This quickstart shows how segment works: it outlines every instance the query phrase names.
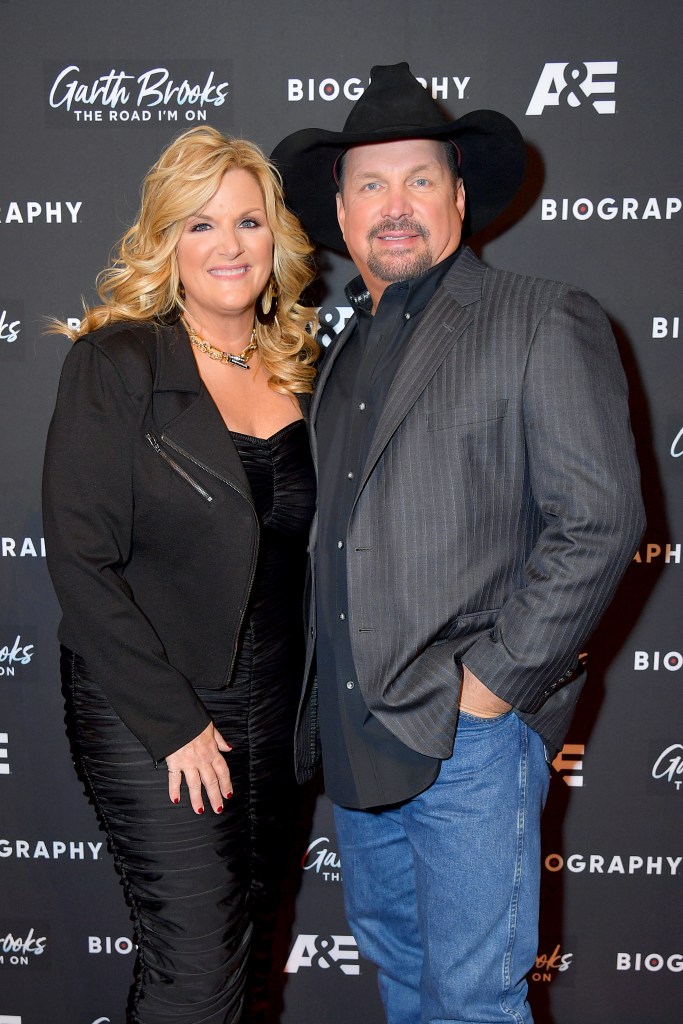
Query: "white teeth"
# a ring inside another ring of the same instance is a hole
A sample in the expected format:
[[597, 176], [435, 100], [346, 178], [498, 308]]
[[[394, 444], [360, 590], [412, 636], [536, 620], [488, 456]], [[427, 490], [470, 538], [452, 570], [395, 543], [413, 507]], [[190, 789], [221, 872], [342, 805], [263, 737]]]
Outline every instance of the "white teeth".
[[243, 276], [247, 271], [247, 267], [242, 267], [236, 268], [217, 269], [209, 271], [211, 275], [219, 277], [230, 277]]

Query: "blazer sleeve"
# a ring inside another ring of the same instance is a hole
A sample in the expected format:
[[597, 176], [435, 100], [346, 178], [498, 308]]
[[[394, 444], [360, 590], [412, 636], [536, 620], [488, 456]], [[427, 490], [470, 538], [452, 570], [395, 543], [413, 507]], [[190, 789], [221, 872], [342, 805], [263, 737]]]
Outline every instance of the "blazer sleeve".
[[628, 415], [626, 380], [609, 323], [600, 306], [584, 292], [568, 289], [540, 317], [530, 346], [523, 384], [523, 421], [532, 499], [545, 522], [525, 566], [523, 585], [509, 594], [500, 611], [492, 634], [481, 637], [463, 657], [463, 663], [491, 690], [522, 712], [536, 713], [547, 699], [574, 677], [579, 653], [607, 606], [639, 543], [645, 524], [638, 469]]
[[86, 338], [75, 343], [64, 362], [54, 415], [48, 433], [43, 478], [43, 514], [48, 568], [64, 614], [59, 636], [81, 656], [118, 715], [157, 761], [198, 735], [211, 719], [188, 680], [169, 664], [163, 645], [151, 624], [137, 605], [122, 572], [131, 554], [134, 508], [133, 455], [146, 405], [129, 393], [110, 357]]

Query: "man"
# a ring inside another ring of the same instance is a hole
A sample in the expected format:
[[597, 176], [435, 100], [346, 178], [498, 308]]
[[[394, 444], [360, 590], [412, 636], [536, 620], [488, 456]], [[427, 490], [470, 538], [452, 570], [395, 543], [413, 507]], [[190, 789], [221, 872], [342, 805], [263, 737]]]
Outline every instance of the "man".
[[512, 200], [523, 175], [525, 146], [514, 124], [494, 111], [478, 111], [448, 123], [405, 64], [373, 68], [370, 84], [339, 133], [309, 129], [285, 138], [273, 154], [283, 171], [290, 204], [317, 241], [350, 254], [360, 274], [347, 291], [356, 315], [324, 358], [311, 411], [313, 449], [319, 476], [319, 514], [311, 545], [317, 633], [317, 684], [309, 679], [303, 694], [297, 747], [300, 777], [310, 775], [316, 756], [315, 725], [319, 722], [326, 787], [335, 807], [348, 917], [361, 952], [378, 965], [382, 997], [390, 1024], [531, 1022], [525, 978], [536, 954], [540, 858], [539, 821], [548, 786], [547, 759], [560, 747], [585, 676], [577, 658], [635, 551], [644, 526], [637, 468], [628, 420], [625, 380], [607, 319], [594, 301], [574, 288], [488, 269], [460, 241], [485, 226]]

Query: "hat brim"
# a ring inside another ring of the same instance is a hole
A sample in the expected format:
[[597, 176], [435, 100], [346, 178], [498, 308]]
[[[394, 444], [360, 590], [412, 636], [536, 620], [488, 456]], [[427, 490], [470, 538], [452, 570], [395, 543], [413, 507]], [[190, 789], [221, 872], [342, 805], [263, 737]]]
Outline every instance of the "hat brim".
[[488, 226], [512, 201], [522, 182], [526, 161], [525, 142], [515, 124], [503, 114], [492, 110], [477, 110], [464, 115], [456, 120], [427, 128], [403, 125], [365, 133], [335, 132], [314, 128], [300, 130], [286, 137], [274, 149], [271, 157], [283, 176], [287, 205], [298, 216], [307, 232], [316, 243], [347, 255], [347, 249], [337, 222], [335, 196], [338, 190], [333, 174], [334, 163], [351, 146], [413, 138], [449, 139], [456, 143], [461, 155], [460, 173], [465, 185], [467, 199], [463, 236], [470, 237]]

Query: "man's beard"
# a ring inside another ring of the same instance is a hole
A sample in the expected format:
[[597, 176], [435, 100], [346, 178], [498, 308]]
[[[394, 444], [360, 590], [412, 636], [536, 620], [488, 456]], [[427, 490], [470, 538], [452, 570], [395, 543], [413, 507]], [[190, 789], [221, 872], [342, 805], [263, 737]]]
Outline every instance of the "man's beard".
[[[405, 218], [398, 221], [387, 220], [372, 228], [368, 235], [368, 244], [367, 265], [370, 272], [376, 279], [389, 283], [418, 278], [433, 266], [433, 255], [429, 243], [430, 233], [426, 227], [416, 220]], [[425, 244], [418, 252], [397, 251], [378, 253], [372, 249], [372, 242], [379, 234], [408, 231], [421, 237]]]

